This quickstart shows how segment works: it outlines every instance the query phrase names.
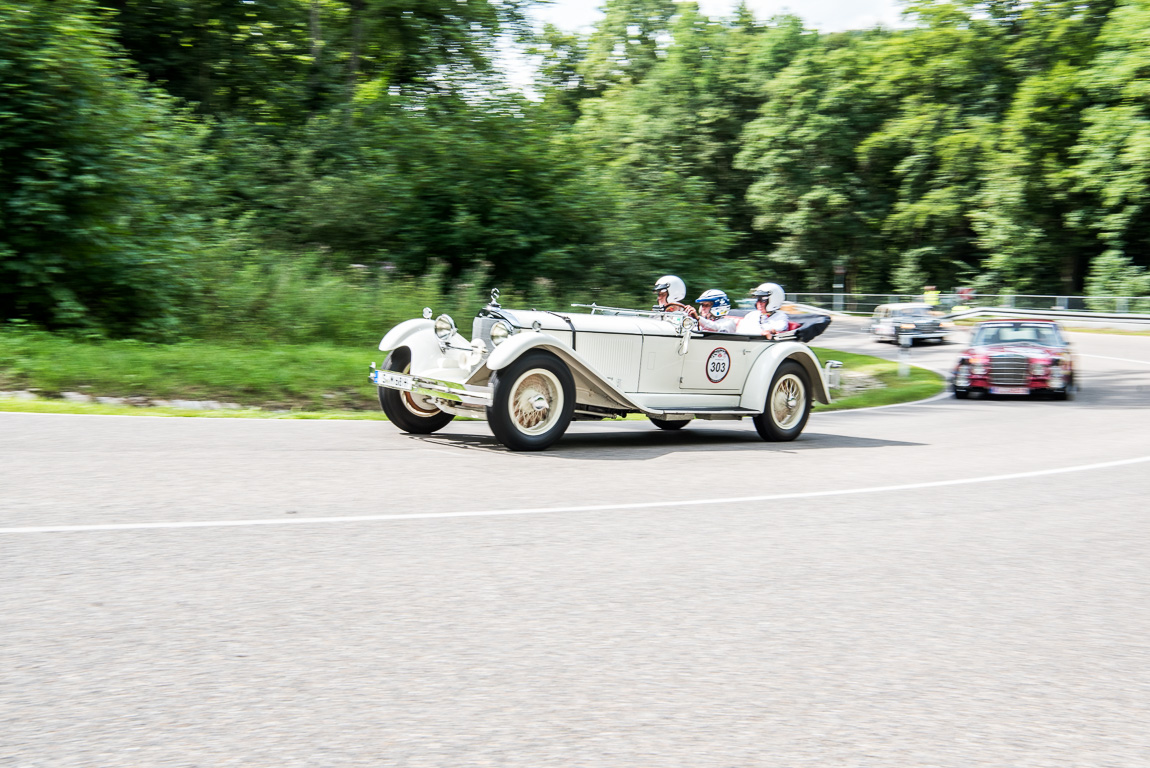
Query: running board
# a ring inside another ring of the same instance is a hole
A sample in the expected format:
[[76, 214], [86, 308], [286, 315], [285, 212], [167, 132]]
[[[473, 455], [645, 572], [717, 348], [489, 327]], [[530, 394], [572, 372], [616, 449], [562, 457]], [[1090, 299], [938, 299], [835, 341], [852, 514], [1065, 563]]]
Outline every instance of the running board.
[[652, 411], [647, 412], [663, 419], [672, 421], [689, 420], [693, 418], [709, 420], [737, 420], [747, 416], [758, 416], [762, 411], [745, 408], [705, 408]]

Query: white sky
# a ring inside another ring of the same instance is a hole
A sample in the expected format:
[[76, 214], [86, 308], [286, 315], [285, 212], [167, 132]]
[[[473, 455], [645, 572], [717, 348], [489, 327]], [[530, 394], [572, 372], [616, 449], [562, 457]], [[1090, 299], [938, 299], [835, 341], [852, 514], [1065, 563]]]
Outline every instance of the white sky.
[[[748, 6], [760, 21], [785, 12], [801, 17], [806, 25], [824, 32], [871, 28], [877, 26], [893, 27], [906, 26], [900, 19], [900, 5], [894, 0], [805, 0], [801, 2], [782, 0], [748, 0]], [[593, 24], [603, 16], [599, 9], [604, 0], [552, 0], [550, 4], [534, 6], [531, 14], [539, 27], [548, 22], [568, 31], [590, 32]], [[532, 95], [532, 67], [527, 58], [512, 45], [506, 45], [503, 58], [503, 67], [511, 83]], [[697, 0], [703, 13], [713, 18], [731, 15], [738, 0]]]
[[[782, 13], [792, 13], [803, 19], [807, 25], [824, 32], [869, 28], [881, 24], [888, 27], [899, 26], [899, 6], [892, 0], [804, 0], [800, 2], [780, 0], [748, 0], [748, 6], [761, 21]], [[563, 29], [587, 31], [602, 15], [598, 10], [603, 0], [554, 0], [552, 4], [535, 7], [534, 16], [542, 22], [550, 22]], [[731, 15], [736, 4], [733, 0], [698, 0], [701, 11], [708, 16], [717, 17]]]

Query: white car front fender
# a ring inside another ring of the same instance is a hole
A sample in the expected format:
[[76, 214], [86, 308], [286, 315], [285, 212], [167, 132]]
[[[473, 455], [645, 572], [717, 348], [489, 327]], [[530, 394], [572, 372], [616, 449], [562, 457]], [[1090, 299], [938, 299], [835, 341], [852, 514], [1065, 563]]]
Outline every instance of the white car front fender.
[[379, 345], [379, 350], [387, 352], [403, 346], [411, 346], [405, 343], [409, 338], [423, 330], [429, 331], [434, 345], [434, 321], [427, 319], [410, 319], [399, 324], [386, 333]]
[[379, 347], [381, 351], [389, 352], [406, 347], [410, 352], [411, 373], [460, 382], [470, 370], [467, 366], [468, 351], [467, 340], [458, 334], [452, 337], [447, 348], [434, 333], [434, 324], [432, 320], [417, 319], [405, 321], [388, 332], [381, 341]]
[[802, 365], [810, 377], [814, 399], [828, 405], [831, 401], [817, 356], [804, 344], [796, 342], [779, 342], [772, 345], [757, 358], [747, 379], [740, 404], [744, 408], [762, 411], [765, 406], [767, 393], [777, 368], [788, 359], [792, 359]]

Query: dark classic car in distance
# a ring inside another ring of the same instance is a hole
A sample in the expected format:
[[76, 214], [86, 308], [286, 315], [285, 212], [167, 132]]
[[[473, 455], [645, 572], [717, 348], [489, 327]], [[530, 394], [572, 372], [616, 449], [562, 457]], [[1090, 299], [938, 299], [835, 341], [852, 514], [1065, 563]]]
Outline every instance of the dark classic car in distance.
[[1068, 344], [1055, 321], [1028, 320], [994, 320], [980, 323], [973, 330], [970, 345], [962, 354], [953, 373], [953, 391], [956, 398], [967, 398], [972, 391], [996, 395], [1024, 395], [1046, 393], [1057, 399], [1068, 399], [1075, 387], [1073, 364]]
[[941, 319], [940, 313], [934, 311], [930, 304], [923, 303], [880, 304], [875, 310], [868, 328], [878, 341], [888, 341], [898, 343], [904, 341], [933, 340], [941, 344], [949, 331], [953, 329], [953, 324], [949, 321]]

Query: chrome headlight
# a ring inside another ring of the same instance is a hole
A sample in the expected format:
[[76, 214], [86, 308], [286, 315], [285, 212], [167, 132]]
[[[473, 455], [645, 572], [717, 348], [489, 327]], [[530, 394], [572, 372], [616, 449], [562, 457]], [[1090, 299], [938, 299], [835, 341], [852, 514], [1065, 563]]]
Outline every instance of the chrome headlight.
[[1047, 372], [1047, 365], [1040, 362], [1031, 363], [1030, 370], [1031, 375], [1038, 376], [1044, 376]]
[[444, 341], [449, 340], [456, 332], [456, 327], [454, 321], [450, 316], [443, 314], [436, 318], [434, 328], [435, 333], [438, 338]]
[[492, 344], [497, 347], [508, 338], [512, 333], [512, 329], [510, 325], [503, 321], [497, 321], [492, 327], [490, 333]]

